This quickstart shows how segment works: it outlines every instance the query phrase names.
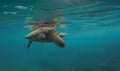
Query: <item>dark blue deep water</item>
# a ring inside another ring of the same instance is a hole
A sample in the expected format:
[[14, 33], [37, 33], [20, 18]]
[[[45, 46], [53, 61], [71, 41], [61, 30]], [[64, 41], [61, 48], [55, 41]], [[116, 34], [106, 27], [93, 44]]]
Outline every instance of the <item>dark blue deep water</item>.
[[[120, 71], [120, 0], [0, 0], [0, 71]], [[62, 28], [59, 26], [56, 28], [58, 32], [65, 32], [68, 34], [62, 39], [64, 39], [66, 44], [65, 48], [60, 48], [52, 43], [36, 43], [34, 42], [31, 47], [30, 49], [26, 48], [28, 42], [29, 41], [23, 37], [31, 31], [27, 28], [23, 28], [29, 23], [27, 21], [30, 19], [41, 19], [50, 17], [54, 15], [53, 13], [48, 10], [42, 10], [45, 9], [55, 9], [57, 8], [61, 8], [62, 10], [62, 23], [64, 24]]]

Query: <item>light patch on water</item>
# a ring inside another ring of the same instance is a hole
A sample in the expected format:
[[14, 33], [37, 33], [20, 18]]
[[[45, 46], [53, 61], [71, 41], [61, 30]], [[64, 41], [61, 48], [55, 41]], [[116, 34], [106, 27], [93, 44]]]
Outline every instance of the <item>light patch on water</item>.
[[16, 12], [9, 12], [10, 14], [14, 14], [14, 15], [18, 13]]
[[27, 17], [26, 18], [25, 24], [26, 24], [28, 25], [23, 27], [25, 28], [29, 28], [30, 26], [31, 25], [37, 21], [33, 20], [33, 17], [29, 17], [31, 16]]
[[26, 22], [29, 22], [33, 20], [33, 17], [29, 17], [31, 16], [27, 17], [26, 18]]
[[15, 8], [20, 9], [24, 9], [24, 10], [28, 9], [28, 7], [22, 6], [15, 6]]
[[35, 6], [30, 6], [30, 11], [32, 11], [34, 7]]
[[6, 11], [4, 11], [3, 14], [8, 14], [8, 12]]
[[9, 7], [7, 5], [3, 5], [3, 7]]
[[70, 0], [65, 0], [63, 1], [70, 5], [74, 5], [73, 4]]
[[32, 20], [34, 18], [30, 17], [26, 17], [26, 20]]
[[10, 11], [12, 12], [4, 11], [3, 14], [11, 14], [16, 15], [17, 13], [18, 12], [14, 12]]
[[66, 24], [60, 24], [60, 28], [62, 29], [66, 28]]

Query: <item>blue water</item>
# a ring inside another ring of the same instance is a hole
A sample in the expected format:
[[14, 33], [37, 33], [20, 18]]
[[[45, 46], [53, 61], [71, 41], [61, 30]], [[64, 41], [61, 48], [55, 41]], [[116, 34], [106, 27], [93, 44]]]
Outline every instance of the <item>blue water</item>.
[[[0, 0], [0, 71], [120, 71], [120, 1], [118, 0]], [[32, 18], [35, 19], [41, 19], [52, 16], [51, 12], [44, 11], [41, 9], [45, 9], [47, 8], [62, 8], [62, 14], [63, 12], [62, 20], [65, 26], [64, 28], [60, 28], [60, 25], [56, 28], [58, 32], [66, 32], [67, 34], [68, 35], [63, 38], [64, 39], [66, 44], [65, 48], [60, 48], [55, 45], [52, 43], [36, 43], [34, 42], [31, 47], [30, 49], [26, 48], [26, 46], [28, 42], [29, 41], [23, 37], [30, 32], [30, 30], [23, 27], [28, 24], [27, 20]]]

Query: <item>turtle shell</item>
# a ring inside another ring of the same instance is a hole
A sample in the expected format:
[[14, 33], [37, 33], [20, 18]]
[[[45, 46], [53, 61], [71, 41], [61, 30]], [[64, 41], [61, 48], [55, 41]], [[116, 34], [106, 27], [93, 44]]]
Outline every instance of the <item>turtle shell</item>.
[[50, 31], [54, 29], [54, 27], [42, 27], [40, 28], [39, 28], [31, 32], [27, 35], [24, 37], [28, 38], [33, 36], [39, 33], [48, 33], [46, 32]]

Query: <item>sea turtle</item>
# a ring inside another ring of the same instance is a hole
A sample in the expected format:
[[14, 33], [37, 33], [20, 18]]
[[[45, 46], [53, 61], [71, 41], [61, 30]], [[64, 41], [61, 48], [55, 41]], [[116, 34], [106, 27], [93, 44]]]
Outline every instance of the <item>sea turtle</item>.
[[37, 42], [53, 42], [60, 47], [64, 48], [63, 47], [65, 46], [64, 40], [61, 38], [66, 35], [64, 34], [57, 34], [54, 28], [55, 27], [42, 27], [40, 28], [39, 28], [35, 30], [32, 31], [32, 32], [25, 36], [29, 41], [29, 44], [28, 42], [27, 48], [29, 48], [32, 43], [32, 41]]

